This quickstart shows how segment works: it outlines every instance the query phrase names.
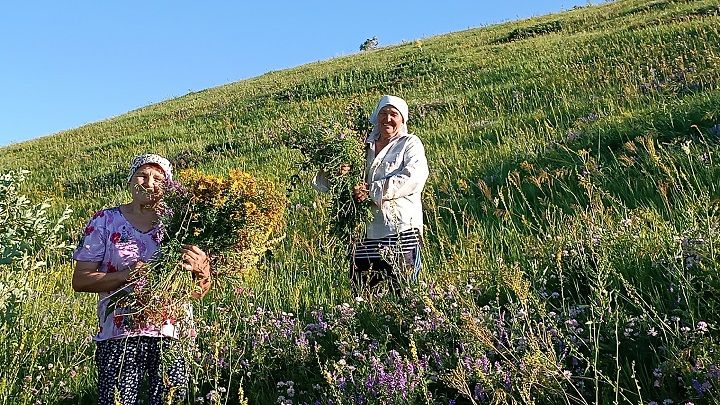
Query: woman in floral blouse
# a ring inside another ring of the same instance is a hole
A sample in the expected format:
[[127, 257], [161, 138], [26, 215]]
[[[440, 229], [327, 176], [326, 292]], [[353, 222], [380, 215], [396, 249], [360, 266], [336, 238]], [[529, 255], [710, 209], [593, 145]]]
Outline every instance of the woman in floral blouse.
[[[74, 291], [99, 293], [97, 309], [99, 330], [94, 339], [97, 345], [95, 359], [98, 370], [98, 382], [99, 404], [115, 404], [116, 397], [125, 405], [139, 403], [139, 388], [147, 376], [149, 403], [156, 404], [184, 400], [187, 383], [186, 368], [182, 356], [174, 355], [168, 363], [167, 356], [182, 332], [174, 319], [168, 319], [160, 325], [137, 324], [133, 319], [133, 309], [119, 307], [107, 311], [111, 295], [122, 289], [131, 290], [146, 268], [145, 263], [152, 261], [164, 236], [154, 206], [162, 197], [165, 182], [172, 179], [172, 167], [168, 160], [152, 153], [136, 157], [131, 164], [128, 181], [132, 199], [129, 203], [99, 211], [93, 215], [85, 228], [82, 240], [72, 256], [76, 262], [72, 282]], [[184, 246], [183, 251], [183, 267], [197, 276], [204, 295], [209, 288], [210, 265], [204, 252], [195, 246]]]

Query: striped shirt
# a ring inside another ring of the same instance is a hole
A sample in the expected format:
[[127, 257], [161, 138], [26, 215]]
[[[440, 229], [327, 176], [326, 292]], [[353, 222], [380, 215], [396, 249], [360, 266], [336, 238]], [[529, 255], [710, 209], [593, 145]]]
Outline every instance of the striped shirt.
[[406, 255], [421, 246], [421, 237], [418, 229], [414, 228], [402, 232], [398, 234], [389, 235], [381, 238], [371, 239], [366, 239], [359, 242], [354, 246], [354, 259], [362, 259], [387, 258], [387, 256]]

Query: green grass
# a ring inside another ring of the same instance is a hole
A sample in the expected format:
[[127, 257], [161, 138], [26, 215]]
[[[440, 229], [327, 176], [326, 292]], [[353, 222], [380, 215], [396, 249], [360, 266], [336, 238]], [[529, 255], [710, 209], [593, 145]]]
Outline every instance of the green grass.
[[[693, 368], [682, 362], [681, 352], [715, 362], [704, 336], [684, 336], [679, 327], [718, 319], [716, 263], [718, 168], [720, 108], [720, 7], [716, 1], [625, 0], [410, 42], [276, 72], [187, 95], [104, 121], [0, 149], [0, 172], [22, 167], [32, 171], [22, 190], [37, 201], [47, 199], [59, 213], [67, 204], [73, 209], [67, 239], [76, 239], [85, 220], [95, 210], [127, 200], [123, 185], [129, 160], [138, 153], [155, 152], [170, 157], [177, 165], [216, 173], [236, 167], [287, 186], [298, 156], [277, 142], [292, 124], [332, 125], [354, 98], [369, 112], [382, 94], [402, 95], [410, 106], [410, 131], [418, 134], [426, 146], [431, 172], [424, 198], [426, 217], [425, 281], [443, 285], [475, 282], [474, 295], [466, 304], [471, 313], [486, 305], [499, 310], [521, 306], [540, 316], [550, 311], [567, 314], [577, 306], [587, 307], [585, 336], [590, 346], [575, 353], [585, 367], [583, 400], [566, 384], [563, 391], [533, 391], [534, 402], [620, 402], [702, 400], [686, 388]], [[0, 396], [7, 403], [30, 402], [37, 378], [54, 380], [42, 397], [44, 402], [62, 402], [64, 397], [93, 398], [92, 345], [84, 339], [94, 333], [92, 298], [70, 292], [68, 259], [30, 276], [35, 295], [18, 307], [19, 315], [1, 325]], [[231, 347], [249, 332], [234, 323], [227, 334], [211, 324], [247, 315], [254, 305], [273, 311], [291, 311], [302, 317], [317, 307], [330, 308], [353, 300], [346, 278], [347, 264], [341, 249], [327, 237], [325, 201], [307, 186], [292, 192], [284, 240], [245, 286], [253, 295], [237, 297], [231, 312], [217, 312], [218, 302], [233, 300], [229, 291], [221, 291], [198, 309], [218, 336], [203, 338]], [[259, 378], [244, 376], [245, 395], [256, 403], [276, 401], [275, 383], [306, 374], [282, 368], [263, 386]], [[237, 387], [239, 375], [225, 372], [199, 379], [197, 395], [206, 395], [211, 386]], [[703, 265], [692, 269], [684, 268], [682, 240], [705, 240], [694, 248]], [[654, 388], [653, 368], [665, 367], [686, 380]], [[470, 399], [457, 384], [447, 382], [432, 399]], [[639, 337], [623, 337], [622, 325], [635, 317], [647, 328]], [[363, 319], [382, 319], [389, 310], [380, 304]], [[516, 401], [528, 401], [520, 387], [507, 394]], [[561, 292], [561, 300], [544, 302], [543, 293]], [[264, 358], [270, 364], [282, 364], [290, 355]], [[665, 340], [653, 340], [645, 331], [653, 326]], [[326, 366], [326, 357], [303, 364]], [[532, 388], [540, 384], [518, 371]], [[517, 333], [538, 338], [519, 325]], [[68, 369], [77, 366], [76, 377], [68, 378]], [[468, 385], [480, 377], [465, 376]], [[458, 380], [445, 374], [443, 382]], [[468, 326], [458, 319], [459, 331]]]

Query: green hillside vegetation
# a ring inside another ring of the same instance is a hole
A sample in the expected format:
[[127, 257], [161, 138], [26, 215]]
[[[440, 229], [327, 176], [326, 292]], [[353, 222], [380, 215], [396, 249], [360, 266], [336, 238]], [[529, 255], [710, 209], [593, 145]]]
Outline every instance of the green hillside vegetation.
[[[425, 143], [431, 174], [423, 196], [426, 222], [421, 282], [396, 295], [380, 291], [357, 299], [349, 287], [343, 248], [327, 235], [327, 200], [308, 185], [290, 191], [284, 238], [240, 287], [219, 288], [198, 304], [198, 342], [192, 349], [193, 400], [214, 403], [457, 403], [664, 403], [713, 403], [720, 398], [720, 279], [718, 262], [720, 117], [720, 3], [707, 0], [622, 0], [610, 3], [414, 41], [311, 64], [189, 94], [90, 125], [0, 149], [0, 173], [27, 168], [27, 178], [13, 192], [9, 175], [0, 184], [0, 199], [27, 195], [32, 202], [0, 205], [0, 214], [21, 207], [0, 226], [0, 241], [25, 240], [23, 257], [1, 262], [0, 381], [1, 403], [92, 403], [94, 396], [93, 344], [95, 296], [71, 292], [69, 252], [62, 244], [76, 242], [84, 223], [94, 211], [126, 201], [126, 168], [133, 155], [150, 151], [170, 157], [177, 168], [193, 167], [214, 174], [237, 168], [287, 187], [300, 157], [279, 142], [292, 128], [313, 125], [329, 128], [345, 119], [345, 109], [358, 102], [368, 115], [381, 94], [396, 94], [409, 101], [409, 129]], [[67, 205], [73, 210], [61, 226], [53, 227]], [[29, 229], [27, 236], [14, 236], [12, 229]], [[42, 211], [32, 207], [43, 202], [51, 205]]]

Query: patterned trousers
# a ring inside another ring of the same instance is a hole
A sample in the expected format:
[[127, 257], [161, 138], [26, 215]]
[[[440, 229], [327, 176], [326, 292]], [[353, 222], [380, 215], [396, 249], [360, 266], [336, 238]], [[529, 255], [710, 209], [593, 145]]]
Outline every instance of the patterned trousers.
[[160, 405], [168, 403], [181, 403], [186, 399], [188, 380], [185, 362], [180, 352], [178, 341], [168, 338], [138, 336], [97, 342], [95, 358], [98, 374], [98, 383], [99, 405], [137, 405], [140, 397], [140, 389], [147, 378], [148, 403], [152, 405]]

